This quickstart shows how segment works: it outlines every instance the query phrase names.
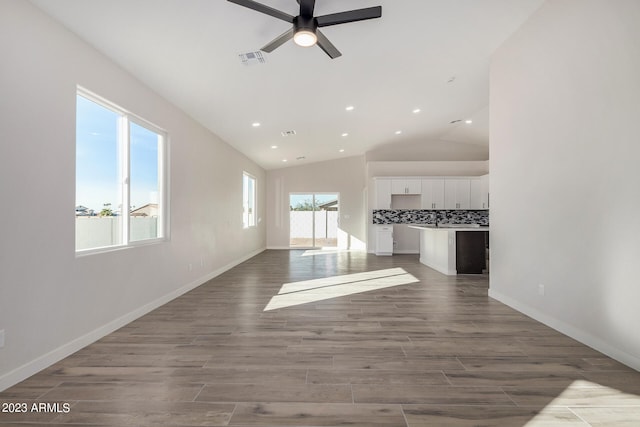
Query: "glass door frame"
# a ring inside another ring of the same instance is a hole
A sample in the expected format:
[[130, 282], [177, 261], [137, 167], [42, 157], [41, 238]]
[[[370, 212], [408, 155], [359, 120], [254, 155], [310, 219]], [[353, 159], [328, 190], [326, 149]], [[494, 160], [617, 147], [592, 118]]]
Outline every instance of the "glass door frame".
[[[316, 216], [315, 212], [319, 212], [321, 210], [317, 210], [317, 196], [335, 196], [337, 203], [337, 216], [336, 220], [339, 229], [340, 217], [339, 213], [340, 211], [340, 192], [289, 192], [289, 247], [292, 249], [317, 249], [322, 247], [316, 244]], [[312, 205], [312, 227], [311, 246], [296, 246], [291, 244], [291, 212], [293, 211], [291, 201], [292, 196], [310, 196]], [[337, 236], [336, 238], [336, 247], [337, 245]]]

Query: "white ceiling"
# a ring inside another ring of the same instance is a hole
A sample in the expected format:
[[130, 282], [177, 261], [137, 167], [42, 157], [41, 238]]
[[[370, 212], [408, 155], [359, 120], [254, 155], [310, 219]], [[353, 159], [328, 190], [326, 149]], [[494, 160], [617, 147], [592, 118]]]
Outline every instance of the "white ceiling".
[[[382, 4], [382, 18], [327, 27], [321, 30], [344, 55], [332, 61], [319, 47], [301, 48], [290, 42], [265, 55], [266, 63], [247, 66], [241, 63], [238, 54], [255, 51], [289, 28], [286, 22], [222, 0], [31, 0], [35, 4], [264, 168], [273, 169], [365, 153], [373, 149], [393, 150], [392, 144], [441, 145], [443, 140], [460, 147], [460, 161], [465, 157], [465, 147], [483, 146], [488, 154], [489, 63], [491, 55], [545, 0], [316, 0], [316, 16]], [[292, 15], [299, 14], [296, 0], [258, 0], [263, 3]], [[281, 131], [296, 130], [296, 136], [282, 137]], [[350, 112], [344, 110], [349, 104], [356, 108]], [[466, 125], [464, 119], [473, 119], [474, 123]]]

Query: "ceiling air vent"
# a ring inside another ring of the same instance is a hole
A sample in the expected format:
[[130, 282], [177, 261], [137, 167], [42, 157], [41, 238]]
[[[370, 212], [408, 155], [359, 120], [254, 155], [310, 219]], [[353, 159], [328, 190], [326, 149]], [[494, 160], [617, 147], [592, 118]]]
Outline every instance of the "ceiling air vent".
[[282, 131], [281, 134], [284, 137], [292, 136], [296, 135], [296, 131], [294, 130], [290, 130], [286, 131]]
[[242, 63], [246, 66], [261, 64], [265, 63], [266, 61], [264, 57], [261, 52], [257, 51], [255, 52], [251, 52], [239, 54], [239, 57]]

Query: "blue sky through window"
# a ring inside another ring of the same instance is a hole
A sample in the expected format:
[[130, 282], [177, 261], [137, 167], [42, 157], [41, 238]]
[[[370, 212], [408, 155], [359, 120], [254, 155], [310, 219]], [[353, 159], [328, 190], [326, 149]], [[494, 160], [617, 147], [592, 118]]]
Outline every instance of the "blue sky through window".
[[[76, 206], [81, 205], [92, 209], [98, 214], [107, 203], [113, 211], [121, 212], [119, 144], [118, 139], [118, 122], [121, 115], [79, 95], [77, 99], [76, 130]], [[130, 123], [130, 206], [137, 208], [149, 203], [157, 203], [159, 187], [159, 135], [135, 123]]]

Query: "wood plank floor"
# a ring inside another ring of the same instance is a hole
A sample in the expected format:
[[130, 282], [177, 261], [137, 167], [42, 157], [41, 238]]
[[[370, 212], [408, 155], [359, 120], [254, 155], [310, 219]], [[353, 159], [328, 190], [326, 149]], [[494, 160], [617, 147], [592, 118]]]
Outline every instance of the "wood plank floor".
[[[321, 253], [298, 251], [266, 251], [259, 255], [0, 394], [0, 402], [54, 402], [70, 404], [69, 413], [0, 413], [0, 425], [199, 426], [560, 426], [640, 426], [640, 373], [631, 369], [487, 297], [488, 276], [447, 277], [420, 264], [416, 255], [378, 257], [359, 252]], [[279, 298], [290, 306], [263, 311], [284, 284], [373, 271], [370, 278], [358, 275], [321, 282], [308, 282], [292, 287], [296, 290]]]

